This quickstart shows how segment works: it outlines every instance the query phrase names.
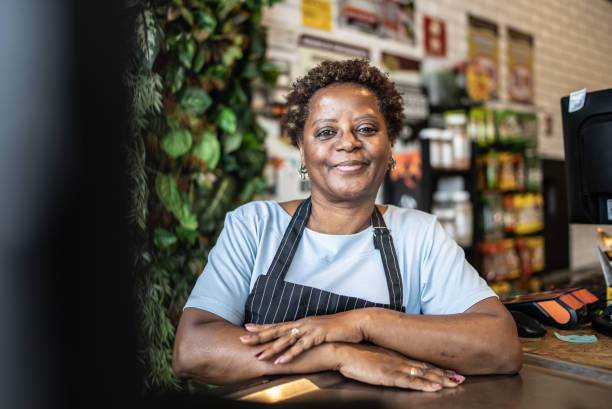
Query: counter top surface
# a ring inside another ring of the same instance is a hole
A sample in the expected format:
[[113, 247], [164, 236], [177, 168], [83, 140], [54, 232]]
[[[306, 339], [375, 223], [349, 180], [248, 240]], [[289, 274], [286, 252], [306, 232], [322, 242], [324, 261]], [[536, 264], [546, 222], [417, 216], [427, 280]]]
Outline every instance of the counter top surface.
[[[612, 400], [612, 338], [595, 332], [586, 325], [575, 330], [565, 331], [547, 327], [547, 334], [542, 338], [520, 338], [526, 358], [522, 370], [516, 375], [468, 376], [465, 382], [455, 389], [445, 389], [436, 393], [430, 393], [370, 385], [348, 379], [335, 372], [328, 372], [306, 375], [266, 377], [219, 388], [216, 394], [231, 399], [259, 402], [273, 402], [300, 407], [315, 404], [320, 408], [331, 407], [338, 409], [358, 404], [360, 408], [374, 407], [393, 408], [490, 408], [553, 408], [557, 409], [572, 408], [607, 408]], [[555, 331], [562, 335], [597, 335], [598, 341], [591, 344], [577, 344], [561, 341], [554, 336]]]
[[[612, 338], [595, 331], [591, 329], [590, 324], [579, 325], [576, 329], [568, 330], [561, 330], [549, 326], [545, 326], [547, 331], [544, 337], [540, 338], [520, 338], [522, 346], [523, 352], [543, 357], [555, 359], [612, 370]], [[595, 335], [598, 341], [594, 343], [572, 343], [559, 340], [554, 334], [554, 332], [564, 335]]]
[[[469, 376], [463, 384], [453, 389], [447, 389], [434, 393], [422, 392], [370, 385], [347, 379], [335, 372], [326, 372], [302, 376], [290, 376], [275, 378], [262, 378], [252, 381], [250, 386], [231, 391], [224, 386], [225, 396], [231, 399], [242, 399], [251, 396], [246, 400], [260, 402], [272, 402], [298, 406], [313, 405], [320, 407], [347, 407], [356, 404], [361, 408], [375, 407], [390, 408], [468, 408], [472, 409], [485, 408], [553, 408], [557, 409], [572, 408], [607, 408], [612, 400], [612, 384], [566, 374], [527, 363], [518, 375]], [[278, 388], [297, 380], [302, 382], [306, 380], [311, 386], [303, 394], [297, 394], [293, 391], [285, 396]]]

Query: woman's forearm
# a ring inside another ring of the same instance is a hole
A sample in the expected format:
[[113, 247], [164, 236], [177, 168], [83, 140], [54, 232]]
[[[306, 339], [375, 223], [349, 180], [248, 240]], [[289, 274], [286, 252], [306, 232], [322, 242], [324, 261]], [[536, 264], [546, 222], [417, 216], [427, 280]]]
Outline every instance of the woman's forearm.
[[463, 374], [508, 373], [518, 372], [522, 364], [522, 355], [514, 323], [502, 306], [502, 310], [492, 312], [476, 311], [450, 315], [418, 315], [401, 313], [385, 309], [373, 308], [364, 310], [360, 321], [364, 339], [377, 345], [394, 350], [414, 359], [426, 361], [438, 366], [455, 370]]
[[239, 341], [239, 337], [248, 333], [244, 329], [223, 321], [215, 321], [198, 324], [189, 323], [189, 329], [179, 327], [175, 344], [173, 358], [173, 369], [180, 378], [190, 378], [201, 382], [213, 384], [225, 384], [237, 382], [265, 375], [276, 374], [309, 373], [335, 369], [338, 365], [334, 352], [335, 344], [324, 344], [312, 349], [288, 365], [276, 365], [270, 361], [260, 361], [254, 357], [264, 346], [248, 346]]

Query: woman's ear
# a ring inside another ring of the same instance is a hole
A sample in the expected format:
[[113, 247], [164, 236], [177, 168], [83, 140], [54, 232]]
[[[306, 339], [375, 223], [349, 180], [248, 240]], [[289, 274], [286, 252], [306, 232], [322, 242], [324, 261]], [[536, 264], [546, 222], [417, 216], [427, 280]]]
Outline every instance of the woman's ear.
[[305, 166], [304, 155], [303, 141], [298, 140], [297, 143], [298, 149], [300, 150], [301, 164]]

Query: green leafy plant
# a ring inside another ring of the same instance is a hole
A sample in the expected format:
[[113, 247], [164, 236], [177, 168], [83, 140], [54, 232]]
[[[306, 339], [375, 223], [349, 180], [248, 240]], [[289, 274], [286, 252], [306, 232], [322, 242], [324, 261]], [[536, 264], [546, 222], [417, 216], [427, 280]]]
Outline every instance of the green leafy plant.
[[144, 390], [193, 389], [195, 384], [181, 383], [171, 371], [171, 359], [176, 325], [189, 292], [206, 263], [208, 254], [222, 228], [225, 215], [228, 211], [248, 201], [265, 190], [262, 172], [266, 157], [263, 143], [265, 135], [250, 107], [252, 89], [265, 83], [274, 84], [277, 74], [273, 67], [265, 61], [265, 29], [261, 26], [262, 8], [275, 0], [241, 0], [219, 1], [197, 0], [149, 1], [131, 0], [126, 3], [126, 10], [134, 17], [133, 54], [124, 78], [130, 94], [130, 139], [127, 144], [131, 193], [130, 214], [136, 251], [135, 277], [141, 327], [140, 358], [145, 371]]

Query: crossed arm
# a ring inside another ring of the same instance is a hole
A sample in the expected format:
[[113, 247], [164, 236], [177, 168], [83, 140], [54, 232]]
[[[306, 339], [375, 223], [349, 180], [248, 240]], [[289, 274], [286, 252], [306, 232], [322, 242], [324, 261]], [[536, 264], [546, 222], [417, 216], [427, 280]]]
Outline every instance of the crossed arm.
[[215, 384], [231, 383], [263, 375], [277, 374], [309, 373], [327, 370], [338, 370], [345, 376], [369, 383], [431, 391], [457, 386], [465, 378], [455, 373], [470, 374], [513, 373], [518, 371], [522, 364], [522, 356], [513, 319], [497, 298], [488, 298], [479, 302], [461, 314], [435, 316], [405, 314], [378, 308], [367, 308], [325, 316], [309, 317], [294, 322], [266, 325], [238, 327], [211, 313], [193, 308], [185, 309], [178, 328], [173, 357], [173, 369], [177, 375]]

